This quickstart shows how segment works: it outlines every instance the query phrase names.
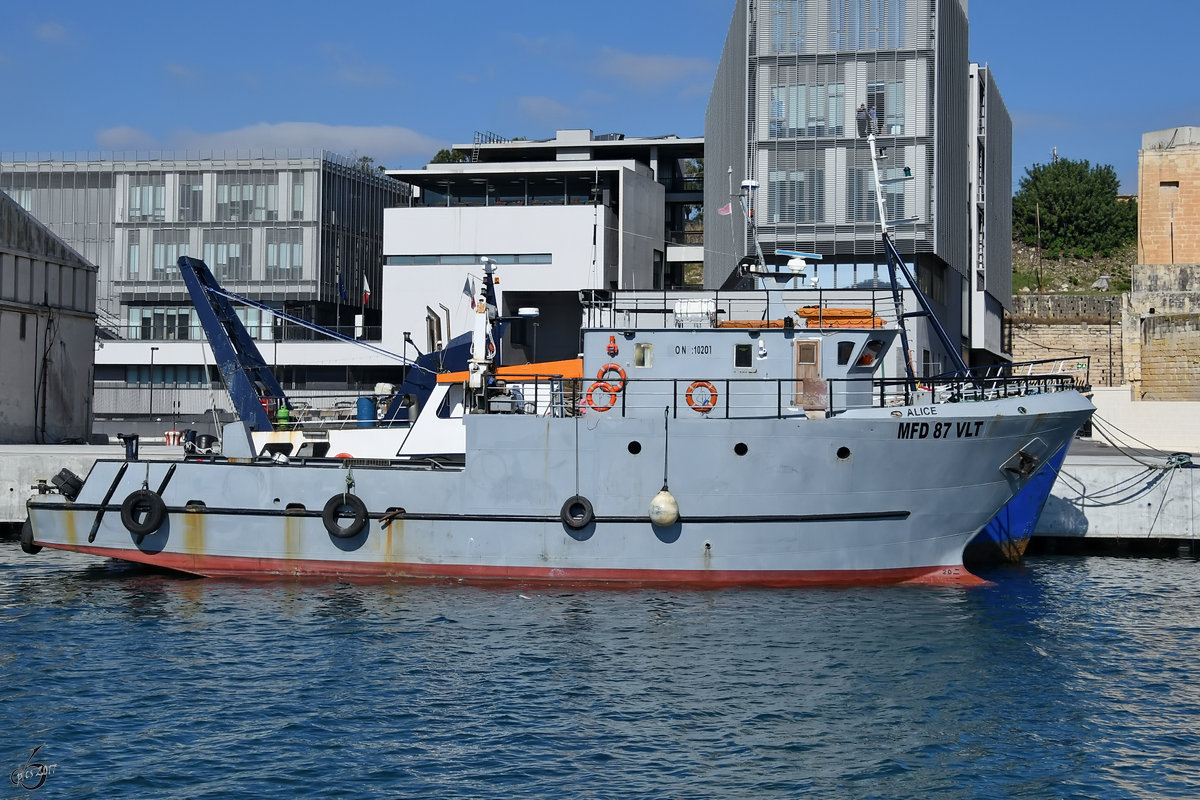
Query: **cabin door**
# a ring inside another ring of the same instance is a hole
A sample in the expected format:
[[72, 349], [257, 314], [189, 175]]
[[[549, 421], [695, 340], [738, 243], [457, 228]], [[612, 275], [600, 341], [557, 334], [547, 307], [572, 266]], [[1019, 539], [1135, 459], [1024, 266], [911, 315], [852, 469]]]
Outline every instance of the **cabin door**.
[[819, 340], [799, 340], [794, 343], [795, 367], [794, 404], [807, 410], [825, 410], [827, 406], [827, 390], [825, 381], [821, 379], [819, 368]]

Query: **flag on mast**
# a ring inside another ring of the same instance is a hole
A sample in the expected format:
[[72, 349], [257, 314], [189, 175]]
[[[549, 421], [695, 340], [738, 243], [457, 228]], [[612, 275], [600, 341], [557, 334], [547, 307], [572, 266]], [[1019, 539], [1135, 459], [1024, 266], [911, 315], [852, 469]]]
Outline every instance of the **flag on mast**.
[[368, 303], [371, 291], [367, 278], [364, 273], [363, 280], [363, 305], [366, 305]]
[[474, 294], [473, 284], [469, 275], [465, 280], [463, 290], [463, 294], [467, 296], [470, 303], [471, 308], [475, 310], [476, 304]]
[[731, 202], [726, 204], [722, 207], [718, 209], [717, 214], [723, 216], [730, 215], [732, 212]]

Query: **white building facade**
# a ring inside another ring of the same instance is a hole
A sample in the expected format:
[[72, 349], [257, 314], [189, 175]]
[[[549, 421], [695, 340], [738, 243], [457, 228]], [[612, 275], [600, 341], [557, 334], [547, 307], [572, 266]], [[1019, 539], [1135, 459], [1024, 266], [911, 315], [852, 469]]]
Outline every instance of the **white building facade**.
[[388, 173], [414, 187], [411, 206], [386, 210], [384, 224], [384, 286], [388, 307], [383, 322], [383, 343], [392, 347], [407, 334], [422, 353], [473, 327], [472, 305], [482, 277], [481, 256], [496, 261], [503, 315], [515, 316], [521, 308], [539, 308], [537, 320], [516, 320], [506, 343], [508, 360], [553, 360], [577, 356], [581, 290], [662, 289], [680, 281], [684, 263], [700, 260], [698, 223], [690, 243], [686, 235], [687, 206], [701, 204], [701, 178], [684, 176], [680, 163], [700, 163], [702, 139], [638, 139], [612, 135], [596, 138], [590, 130], [564, 130], [548, 141], [496, 141], [481, 146], [457, 145], [472, 160]]

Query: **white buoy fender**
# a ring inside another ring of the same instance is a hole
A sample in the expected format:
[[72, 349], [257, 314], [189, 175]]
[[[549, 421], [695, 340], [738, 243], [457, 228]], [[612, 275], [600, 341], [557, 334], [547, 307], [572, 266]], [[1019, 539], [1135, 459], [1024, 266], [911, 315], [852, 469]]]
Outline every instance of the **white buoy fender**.
[[673, 525], [679, 518], [679, 511], [677, 502], [670, 492], [665, 488], [654, 496], [649, 506], [649, 517], [654, 525], [662, 527]]

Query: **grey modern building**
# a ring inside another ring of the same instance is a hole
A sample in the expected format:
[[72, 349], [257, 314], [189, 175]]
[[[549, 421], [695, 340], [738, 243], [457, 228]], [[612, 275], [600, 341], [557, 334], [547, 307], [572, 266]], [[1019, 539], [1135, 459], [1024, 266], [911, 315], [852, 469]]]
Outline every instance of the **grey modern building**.
[[[326, 326], [352, 325], [354, 313], [378, 316], [379, 300], [362, 302], [364, 281], [380, 280], [383, 208], [407, 202], [407, 187], [350, 159], [326, 152], [246, 157], [223, 154], [142, 157], [132, 154], [80, 159], [29, 158], [7, 153], [0, 161], [0, 188], [98, 267], [97, 309], [122, 338], [166, 340], [196, 337], [188, 310], [191, 304], [174, 264], [182, 254], [203, 258], [226, 288]], [[278, 334], [278, 322], [248, 319], [256, 335], [267, 340]]]
[[[892, 236], [969, 362], [987, 363], [1004, 359], [1000, 334], [1002, 311], [1011, 305], [1011, 123], [991, 74], [968, 61], [968, 26], [965, 0], [737, 0], [705, 119], [705, 206], [710, 212], [732, 202], [732, 215], [710, 216], [705, 225], [705, 282], [717, 285], [731, 263], [754, 251], [753, 228], [768, 261], [779, 250], [799, 250], [823, 255], [816, 272], [821, 288], [868, 287], [885, 278], [867, 134], [877, 136], [883, 178], [914, 178], [886, 185], [889, 218], [915, 220], [895, 228]], [[938, 371], [949, 364], [938, 346], [919, 334], [914, 358], [925, 371]], [[739, 198], [744, 180], [759, 185], [752, 197]], [[753, 218], [737, 206], [752, 203]]]
[[[6, 153], [0, 160], [0, 189], [98, 268], [93, 287], [101, 345], [96, 353], [96, 414], [112, 416], [138, 409], [151, 416], [198, 413], [213, 406], [209, 390], [213, 369], [200, 344], [205, 339], [176, 263], [183, 254], [203, 258], [226, 289], [299, 318], [358, 337], [379, 339], [381, 295], [365, 290], [382, 285], [383, 209], [408, 203], [408, 188], [360, 161], [325, 152], [294, 152], [281, 154], [114, 154], [92, 157], [35, 157]], [[270, 310], [241, 306], [236, 310], [250, 332], [277, 361], [281, 379], [290, 386], [326, 388], [376, 380], [374, 374], [353, 375], [346, 358], [316, 357], [278, 342], [313, 338], [309, 330], [288, 324]]]

